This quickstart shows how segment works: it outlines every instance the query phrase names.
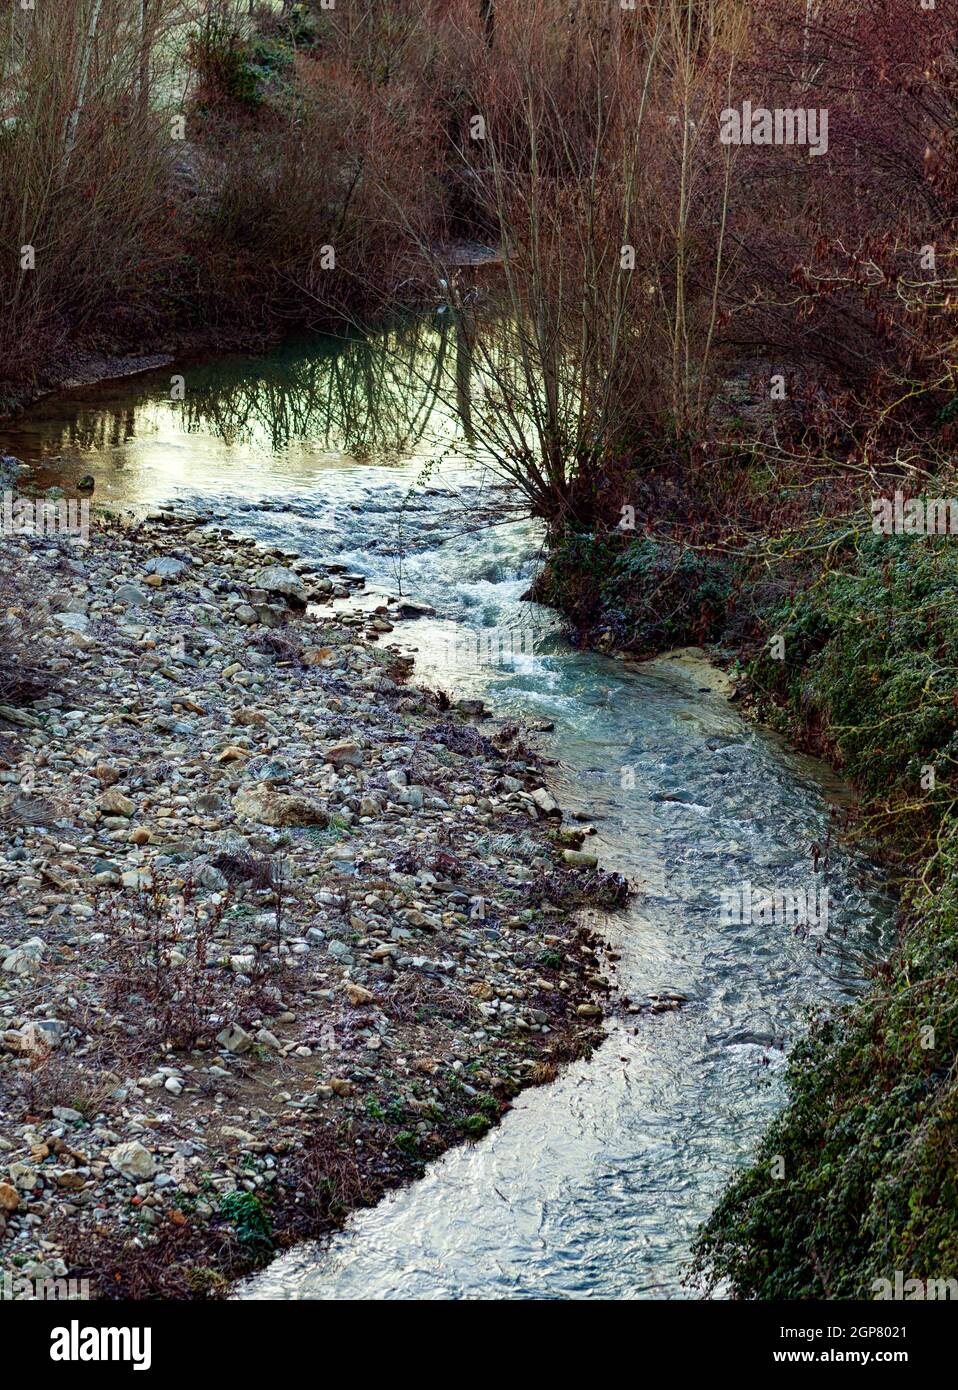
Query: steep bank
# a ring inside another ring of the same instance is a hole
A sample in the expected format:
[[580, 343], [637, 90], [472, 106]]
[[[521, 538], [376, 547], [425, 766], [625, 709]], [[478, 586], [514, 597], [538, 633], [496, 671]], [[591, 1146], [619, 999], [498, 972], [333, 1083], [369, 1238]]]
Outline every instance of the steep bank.
[[576, 922], [573, 909], [586, 898], [617, 898], [622, 887], [574, 852], [584, 832], [564, 828], [521, 729], [468, 719], [406, 684], [409, 662], [384, 643], [398, 612], [389, 602], [361, 615], [301, 607], [349, 593], [353, 580], [198, 525], [196, 514], [170, 512], [131, 529], [94, 517], [89, 546], [57, 536], [5, 538], [4, 669], [30, 673], [29, 701], [2, 705], [0, 871], [8, 887], [1, 925], [0, 1260], [12, 1276], [89, 1278], [93, 1296], [209, 1296], [280, 1246], [334, 1227], [349, 1210], [406, 1181], [446, 1147], [486, 1132], [522, 1087], [550, 1079], [564, 1060], [589, 1052], [598, 1035], [603, 951]]
[[797, 560], [786, 536], [777, 545], [780, 560], [754, 562], [681, 547], [668, 537], [574, 536], [558, 546], [537, 587], [537, 596], [569, 612], [587, 641], [646, 652], [679, 640], [709, 640], [735, 671], [742, 703], [783, 731], [794, 743], [830, 757], [859, 791], [859, 812], [849, 830], [880, 836], [905, 888], [898, 946], [863, 1001], [819, 1021], [790, 1058], [789, 1105], [770, 1128], [756, 1161], [733, 1182], [699, 1237], [697, 1273], [728, 1282], [738, 1296], [768, 1298], [873, 1298], [877, 1280], [953, 1278], [958, 1268], [958, 1197], [956, 1155], [958, 977], [955, 968], [957, 890], [952, 766], [958, 722], [953, 676], [958, 665], [957, 574], [951, 537], [878, 536], [862, 517], [837, 518], [821, 547]]

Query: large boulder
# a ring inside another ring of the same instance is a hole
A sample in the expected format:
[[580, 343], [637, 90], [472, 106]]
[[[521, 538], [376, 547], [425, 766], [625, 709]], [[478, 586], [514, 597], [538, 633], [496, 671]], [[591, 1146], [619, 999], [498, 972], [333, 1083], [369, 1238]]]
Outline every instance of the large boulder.
[[255, 586], [269, 593], [281, 595], [296, 607], [305, 607], [307, 600], [305, 587], [301, 579], [289, 569], [279, 565], [270, 565], [257, 572], [254, 581]]
[[310, 798], [282, 793], [261, 782], [250, 788], [242, 788], [233, 799], [233, 810], [239, 816], [275, 827], [314, 826], [325, 828], [329, 825], [329, 815], [325, 808]]
[[155, 1174], [156, 1166], [153, 1158], [148, 1149], [137, 1140], [120, 1143], [109, 1152], [109, 1162], [114, 1169], [129, 1181], [137, 1183], [150, 1180]]
[[35, 937], [25, 941], [6, 954], [2, 961], [2, 968], [4, 972], [22, 977], [34, 974], [40, 970], [45, 944], [41, 938]]

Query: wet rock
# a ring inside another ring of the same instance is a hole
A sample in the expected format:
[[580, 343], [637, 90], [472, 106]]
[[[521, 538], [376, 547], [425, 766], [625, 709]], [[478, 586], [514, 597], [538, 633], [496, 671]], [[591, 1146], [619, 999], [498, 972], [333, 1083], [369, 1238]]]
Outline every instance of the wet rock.
[[453, 708], [465, 715], [475, 717], [482, 717], [486, 712], [485, 704], [481, 699], [468, 698], [464, 698], [455, 702]]
[[596, 855], [578, 850], [572, 849], [564, 849], [562, 853], [563, 860], [571, 866], [579, 868], [595, 868], [598, 863], [598, 859]]
[[397, 615], [404, 618], [411, 618], [423, 616], [435, 616], [437, 611], [434, 607], [424, 602], [404, 598], [397, 601], [395, 608]]
[[540, 787], [534, 789], [531, 793], [532, 798], [538, 808], [546, 815], [552, 815], [561, 814], [558, 804], [549, 792], [545, 787]]
[[566, 845], [574, 849], [579, 849], [584, 841], [586, 831], [580, 828], [562, 826], [557, 828], [556, 835], [557, 839], [560, 844]]

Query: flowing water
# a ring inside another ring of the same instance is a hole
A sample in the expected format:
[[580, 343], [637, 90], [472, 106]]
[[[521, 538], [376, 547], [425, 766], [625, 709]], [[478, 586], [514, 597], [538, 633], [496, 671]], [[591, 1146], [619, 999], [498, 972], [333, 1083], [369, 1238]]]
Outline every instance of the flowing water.
[[[418, 324], [376, 340], [298, 344], [263, 359], [236, 357], [182, 366], [187, 399], [171, 402], [168, 372], [49, 398], [4, 436], [4, 447], [35, 466], [40, 486], [94, 474], [97, 500], [118, 510], [172, 502], [304, 557], [333, 558], [367, 577], [368, 593], [402, 590], [436, 611], [401, 624], [392, 637], [417, 652], [421, 680], [554, 726], [542, 739], [562, 804], [593, 822], [602, 864], [627, 875], [637, 890], [627, 909], [599, 924], [621, 956], [616, 980], [625, 1001], [672, 990], [689, 997], [682, 1010], [656, 1015], [619, 1007], [595, 1056], [570, 1066], [554, 1084], [524, 1093], [498, 1129], [436, 1162], [422, 1180], [354, 1217], [330, 1243], [291, 1251], [240, 1291], [250, 1298], [644, 1298], [694, 1295], [682, 1282], [692, 1235], [732, 1172], [746, 1162], [783, 1097], [783, 1047], [801, 1030], [810, 1008], [851, 997], [890, 936], [892, 905], [873, 866], [833, 841], [825, 871], [813, 872], [812, 846], [826, 841], [829, 810], [848, 799], [838, 779], [740, 718], [706, 665], [690, 658], [635, 665], [576, 650], [565, 643], [555, 614], [521, 600], [539, 560], [540, 537], [532, 523], [512, 521], [480, 458], [463, 442], [454, 407], [437, 384], [448, 329]], [[720, 910], [744, 883], [764, 892], [828, 888], [827, 932], [812, 936], [777, 920]]]

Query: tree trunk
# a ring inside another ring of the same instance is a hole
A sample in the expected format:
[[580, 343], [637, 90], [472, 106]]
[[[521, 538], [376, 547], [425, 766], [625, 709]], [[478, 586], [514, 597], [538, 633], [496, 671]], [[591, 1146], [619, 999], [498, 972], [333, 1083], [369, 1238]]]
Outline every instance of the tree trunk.
[[138, 103], [141, 116], [145, 116], [149, 105], [150, 38], [148, 33], [147, 20], [147, 10], [148, 0], [139, 0], [139, 45], [138, 68]]
[[102, 7], [102, 0], [94, 0], [87, 33], [81, 56], [78, 77], [76, 101], [67, 123], [64, 152], [61, 164], [61, 181], [65, 180], [76, 143], [79, 123], [83, 108], [90, 66], [92, 61], [93, 51], [96, 32]]

